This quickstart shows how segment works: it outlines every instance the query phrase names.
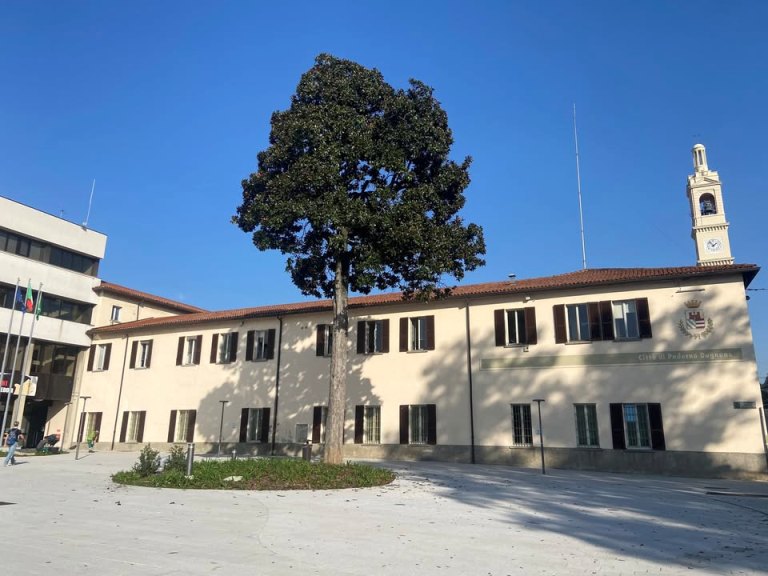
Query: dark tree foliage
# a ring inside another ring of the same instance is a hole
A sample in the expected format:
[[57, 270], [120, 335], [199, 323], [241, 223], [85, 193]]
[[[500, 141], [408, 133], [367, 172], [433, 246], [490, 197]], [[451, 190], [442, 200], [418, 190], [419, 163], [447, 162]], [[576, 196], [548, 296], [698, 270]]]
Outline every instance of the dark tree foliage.
[[[469, 183], [469, 156], [460, 165], [448, 158], [453, 139], [445, 114], [429, 86], [412, 79], [407, 90], [393, 89], [376, 69], [367, 69], [353, 62], [321, 53], [312, 68], [303, 75], [288, 110], [273, 113], [269, 147], [258, 154], [258, 171], [242, 182], [243, 202], [233, 220], [242, 230], [251, 234], [258, 250], [278, 250], [289, 256], [286, 268], [302, 294], [334, 298], [334, 345], [332, 358], [327, 449], [337, 440], [340, 452], [343, 427], [343, 395], [336, 397], [335, 404], [342, 403], [341, 422], [336, 421], [338, 406], [334, 409], [334, 386], [343, 388], [346, 371], [347, 292], [367, 293], [375, 289], [399, 288], [406, 297], [428, 298], [446, 293], [443, 278], [448, 275], [460, 280], [465, 273], [483, 264], [485, 249], [481, 227], [463, 222], [458, 213], [465, 203], [463, 192]], [[336, 454], [329, 461], [340, 461]]]
[[273, 113], [269, 148], [258, 154], [259, 170], [243, 182], [243, 204], [237, 209], [236, 224], [246, 232], [253, 232], [253, 243], [261, 250], [277, 249], [290, 256], [286, 267], [295, 283], [305, 295], [333, 297], [336, 262], [342, 262], [350, 290], [360, 293], [395, 287], [410, 295], [417, 292], [431, 294], [445, 273], [461, 279], [465, 270], [471, 270], [484, 263], [479, 256], [485, 252], [481, 227], [471, 224], [465, 226], [457, 212], [463, 207], [470, 157], [458, 164], [448, 159], [452, 138], [446, 116], [429, 87], [412, 79], [409, 90], [394, 90], [378, 72], [352, 62], [320, 54], [314, 67], [303, 75], [288, 110]]

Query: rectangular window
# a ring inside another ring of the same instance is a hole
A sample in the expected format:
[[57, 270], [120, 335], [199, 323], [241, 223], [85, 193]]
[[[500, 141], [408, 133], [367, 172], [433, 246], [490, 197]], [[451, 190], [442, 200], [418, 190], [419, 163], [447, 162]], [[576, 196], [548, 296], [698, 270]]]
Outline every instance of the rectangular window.
[[626, 404], [610, 403], [610, 412], [611, 428], [613, 445], [613, 449], [642, 449], [665, 450], [666, 447], [661, 406], [661, 403], [630, 403]]
[[274, 355], [276, 332], [275, 328], [265, 330], [248, 330], [246, 337], [246, 361], [264, 361], [274, 359]]
[[118, 322], [120, 321], [120, 317], [121, 307], [119, 306], [112, 306], [111, 317], [112, 318], [110, 318], [112, 322]]
[[315, 406], [313, 410], [313, 418], [312, 441], [314, 443], [324, 443], [326, 434], [327, 406]]
[[531, 409], [529, 404], [511, 404], [512, 424], [512, 444], [515, 446], [530, 446], [533, 442], [531, 414]]
[[268, 334], [266, 330], [255, 330], [253, 334], [253, 360], [266, 360], [267, 356], [268, 342], [267, 338]]
[[623, 404], [624, 427], [626, 447], [632, 449], [651, 449], [651, 444], [650, 427], [649, 422], [648, 409], [646, 404]]
[[525, 346], [537, 344], [537, 338], [536, 315], [535, 309], [533, 306], [519, 309], [502, 309], [494, 310], [494, 319], [495, 345], [499, 347], [514, 346]]
[[184, 358], [183, 365], [193, 365], [197, 363], [196, 358], [198, 358], [198, 340], [196, 336], [191, 336], [185, 338], [184, 353]]
[[381, 353], [383, 350], [383, 321], [371, 321], [369, 322], [365, 322], [365, 353], [368, 354]]
[[577, 445], [581, 447], [599, 447], [599, 441], [597, 423], [596, 404], [574, 404], [575, 411], [577, 438]]
[[97, 344], [95, 347], [95, 358], [94, 371], [104, 371], [108, 370], [110, 357], [111, 344]]
[[214, 334], [212, 344], [211, 362], [221, 364], [231, 363], [236, 361], [238, 332], [230, 332], [228, 333]]
[[262, 443], [268, 441], [269, 433], [270, 408], [243, 408], [241, 415], [240, 442], [257, 442]]
[[[433, 315], [420, 317], [401, 318], [399, 328], [400, 332], [399, 339], [399, 350], [402, 352], [415, 351], [426, 351], [435, 349], [435, 319]], [[387, 339], [386, 334], [383, 338]]]
[[520, 309], [515, 310], [507, 310], [507, 344], [514, 345], [519, 345], [527, 343], [527, 335], [524, 310]]
[[434, 445], [437, 443], [436, 434], [436, 428], [437, 420], [435, 404], [424, 404], [420, 405], [400, 405], [400, 444], [425, 444]]
[[572, 305], [566, 305], [566, 313], [568, 333], [568, 342], [581, 341], [589, 341], [590, 339], [588, 308], [587, 304], [574, 304]]
[[615, 339], [636, 339], [640, 337], [639, 322], [636, 303], [634, 299], [633, 300], [612, 302], [614, 325]]
[[139, 348], [137, 368], [149, 368], [150, 364], [151, 353], [152, 347], [152, 340], [142, 341], [139, 344]]
[[380, 406], [365, 406], [364, 415], [364, 433], [363, 444], [380, 444], [381, 419], [380, 416], [381, 408]]
[[355, 443], [360, 444], [380, 444], [381, 414], [381, 406], [356, 405], [355, 410]]
[[230, 353], [231, 343], [230, 345], [232, 334], [230, 333], [222, 333], [219, 338], [218, 363], [230, 363]]
[[100, 430], [102, 418], [102, 412], [90, 412], [88, 413], [81, 413], [81, 415], [78, 430], [78, 441], [82, 441], [87, 440], [97, 442]]
[[410, 444], [428, 444], [428, 420], [427, 405], [412, 405], [410, 408], [410, 415], [409, 426], [410, 430], [409, 441]]
[[135, 411], [125, 413], [128, 415], [125, 438], [124, 442], [140, 442], [141, 433], [143, 426], [143, 421], [145, 412]]
[[417, 351], [427, 350], [427, 318], [425, 317], [410, 318], [411, 330], [411, 343], [410, 350]]
[[329, 357], [332, 355], [333, 338], [333, 326], [328, 324], [321, 324], [317, 326], [316, 349], [316, 356]]
[[359, 321], [357, 325], [357, 352], [361, 354], [389, 353], [389, 320], [370, 320], [368, 321]]
[[196, 412], [195, 410], [179, 410], [173, 411], [175, 414], [175, 422], [172, 421], [172, 438], [169, 442], [193, 442], [194, 427]]

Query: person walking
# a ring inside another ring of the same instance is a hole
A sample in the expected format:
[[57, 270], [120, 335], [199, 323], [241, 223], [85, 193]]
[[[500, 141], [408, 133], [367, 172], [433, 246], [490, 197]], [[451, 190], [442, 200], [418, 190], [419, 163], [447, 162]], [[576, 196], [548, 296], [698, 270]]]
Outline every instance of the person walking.
[[16, 450], [20, 443], [24, 441], [24, 437], [23, 433], [19, 427], [19, 422], [15, 421], [12, 428], [8, 432], [6, 438], [7, 453], [4, 462], [4, 466], [9, 466], [15, 463], [14, 455]]
[[99, 430], [91, 430], [87, 435], [87, 443], [89, 450], [89, 452], [93, 452], [95, 444], [98, 440], [99, 434]]

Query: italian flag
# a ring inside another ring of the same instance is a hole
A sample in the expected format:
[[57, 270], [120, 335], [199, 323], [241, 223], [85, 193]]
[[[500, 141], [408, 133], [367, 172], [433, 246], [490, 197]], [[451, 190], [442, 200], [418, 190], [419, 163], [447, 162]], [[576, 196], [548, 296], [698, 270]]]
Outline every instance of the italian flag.
[[34, 302], [31, 284], [31, 280], [28, 284], [24, 303], [26, 312], [32, 312], [34, 308]]

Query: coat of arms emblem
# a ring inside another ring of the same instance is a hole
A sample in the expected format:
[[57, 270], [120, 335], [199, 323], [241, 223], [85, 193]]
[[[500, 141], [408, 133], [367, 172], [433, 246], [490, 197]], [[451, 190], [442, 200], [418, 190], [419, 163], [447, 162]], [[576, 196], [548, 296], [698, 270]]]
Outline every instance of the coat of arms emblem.
[[712, 318], [707, 317], [705, 313], [701, 308], [702, 301], [693, 299], [684, 303], [686, 307], [682, 317], [678, 323], [679, 328], [682, 333], [692, 339], [700, 339], [708, 337], [713, 332], [714, 324]]

